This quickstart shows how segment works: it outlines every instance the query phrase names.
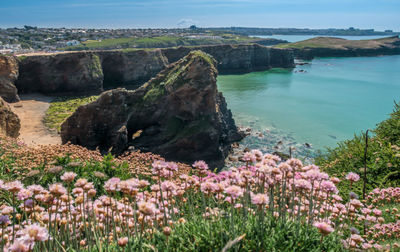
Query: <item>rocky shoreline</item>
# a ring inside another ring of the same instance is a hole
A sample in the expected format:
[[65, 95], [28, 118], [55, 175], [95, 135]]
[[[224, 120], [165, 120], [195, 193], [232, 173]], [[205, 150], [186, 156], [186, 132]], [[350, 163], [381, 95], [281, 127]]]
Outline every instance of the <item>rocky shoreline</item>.
[[317, 153], [317, 150], [311, 144], [298, 142], [291, 135], [274, 128], [254, 128], [251, 126], [239, 126], [239, 131], [243, 132], [245, 136], [240, 142], [234, 143], [232, 145], [232, 150], [225, 161], [226, 167], [236, 166], [244, 164], [241, 158], [244, 154], [246, 152], [253, 149], [257, 149], [265, 153], [270, 153], [279, 156], [282, 160], [286, 160], [292, 157], [300, 159], [305, 163], [312, 163], [313, 159]]

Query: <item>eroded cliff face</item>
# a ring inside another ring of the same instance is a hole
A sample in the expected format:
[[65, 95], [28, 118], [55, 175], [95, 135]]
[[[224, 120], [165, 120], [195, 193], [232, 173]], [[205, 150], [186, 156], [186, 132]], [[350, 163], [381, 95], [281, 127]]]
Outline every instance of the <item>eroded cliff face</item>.
[[19, 93], [26, 93], [39, 92], [45, 94], [75, 94], [80, 93], [99, 92], [103, 90], [103, 73], [100, 58], [96, 53], [82, 52], [76, 52], [72, 53], [65, 53], [25, 56], [19, 58], [19, 77], [15, 83]]
[[[217, 68], [222, 73], [241, 73], [268, 69], [275, 67], [282, 67], [286, 68], [294, 66], [293, 53], [289, 50], [276, 49], [255, 44], [249, 45], [226, 45], [172, 48], [166, 49], [119, 51], [104, 51], [59, 53], [23, 56], [19, 58], [15, 68], [17, 73], [4, 84], [9, 90], [4, 87], [5, 98], [15, 96], [16, 88], [12, 85], [14, 81], [19, 93], [28, 93], [37, 92], [45, 94], [51, 94], [76, 95], [97, 92], [118, 87], [136, 88], [155, 76], [171, 62], [175, 62], [187, 55], [190, 51], [201, 50], [213, 56], [217, 61]], [[10, 57], [10, 62], [15, 61], [15, 57]], [[15, 82], [19, 69], [19, 77]]]
[[18, 117], [11, 109], [7, 102], [5, 102], [1, 97], [0, 100], [0, 134], [2, 134], [10, 137], [17, 138], [19, 135], [19, 131], [21, 127], [20, 123], [20, 119]]
[[112, 153], [122, 153], [130, 144], [144, 151], [157, 153], [170, 160], [176, 160], [190, 163], [201, 159], [206, 161], [213, 167], [222, 167], [232, 143], [239, 140], [243, 137], [238, 131], [232, 118], [232, 114], [227, 108], [222, 94], [217, 91], [216, 79], [217, 75], [216, 63], [213, 58], [200, 51], [193, 51], [177, 62], [170, 65], [147, 83], [135, 90], [117, 89], [105, 92], [94, 102], [78, 108], [76, 112], [61, 125], [61, 134], [63, 143], [69, 142], [85, 146], [91, 149], [100, 148], [103, 152], [112, 149]]
[[211, 55], [216, 59], [218, 71], [221, 73], [242, 73], [265, 70], [272, 68], [279, 67], [287, 68], [294, 67], [294, 62], [293, 55], [289, 50], [266, 47], [258, 44], [251, 44], [249, 45], [226, 45], [210, 46], [188, 47], [183, 47], [163, 49], [163, 53], [167, 57], [169, 62], [174, 62], [183, 57], [191, 51], [196, 50], [201, 50]]
[[19, 68], [18, 63], [15, 57], [11, 56], [4, 56], [0, 55], [0, 97], [2, 97], [5, 101], [10, 102], [15, 102], [19, 101], [18, 91], [14, 84], [18, 76], [19, 72]]
[[140, 86], [153, 77], [168, 65], [168, 59], [162, 54], [161, 50], [140, 50], [123, 52], [125, 51], [109, 51], [97, 52], [101, 59], [101, 64], [104, 75], [103, 88], [107, 89], [119, 87], [138, 87]]

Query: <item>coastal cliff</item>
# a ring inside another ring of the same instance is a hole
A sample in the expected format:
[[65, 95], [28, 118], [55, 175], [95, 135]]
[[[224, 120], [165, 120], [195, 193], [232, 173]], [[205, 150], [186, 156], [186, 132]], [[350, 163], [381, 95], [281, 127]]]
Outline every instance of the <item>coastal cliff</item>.
[[7, 102], [15, 102], [19, 101], [18, 91], [14, 84], [14, 83], [18, 77], [19, 72], [19, 68], [18, 63], [15, 57], [9, 56], [4, 56], [0, 55], [0, 97], [1, 97]]
[[201, 51], [192, 51], [186, 56], [162, 71], [154, 78], [136, 90], [116, 89], [105, 92], [94, 102], [80, 107], [62, 124], [61, 129], [62, 142], [82, 145], [90, 149], [99, 149], [105, 152], [111, 149], [113, 153], [120, 154], [131, 145], [141, 150], [159, 154], [170, 160], [177, 160], [190, 163], [200, 159], [206, 161], [213, 167], [222, 167], [233, 142], [241, 140], [243, 136], [239, 133], [222, 94], [218, 92], [216, 82], [217, 72], [215, 59]]
[[3, 135], [8, 136], [13, 138], [17, 138], [19, 135], [19, 133], [21, 126], [19, 117], [13, 112], [7, 102], [5, 102], [0, 96], [0, 135]]
[[103, 88], [107, 89], [119, 87], [125, 87], [129, 86], [138, 87], [153, 77], [168, 65], [168, 60], [158, 48], [154, 50], [146, 50], [124, 51], [101, 51], [97, 52], [101, 59], [101, 64], [104, 75]]
[[98, 92], [103, 90], [103, 72], [99, 56], [97, 54], [88, 52], [74, 52], [72, 53], [67, 53], [49, 54], [19, 57], [19, 76], [15, 83], [19, 93], [28, 93], [37, 92], [45, 94], [74, 93]]
[[174, 62], [187, 55], [190, 51], [197, 50], [203, 51], [213, 56], [217, 61], [217, 66], [218, 70], [221, 74], [230, 73], [242, 73], [265, 70], [277, 67], [289, 68], [294, 66], [293, 55], [287, 50], [282, 49], [270, 48], [256, 44], [250, 45], [232, 45], [210, 46], [188, 47], [183, 47], [163, 49], [163, 53], [167, 57], [169, 62]]
[[293, 53], [289, 50], [272, 48], [254, 44], [247, 45], [225, 45], [190, 47], [183, 47], [164, 49], [140, 50], [72, 52], [26, 55], [7, 58], [9, 62], [17, 62], [8, 68], [14, 74], [5, 81], [0, 77], [0, 84], [8, 88], [3, 88], [4, 98], [10, 102], [17, 101], [16, 92], [23, 93], [37, 92], [50, 95], [52, 94], [75, 95], [90, 93], [99, 93], [106, 89], [125, 87], [132, 89], [137, 88], [166, 68], [169, 63], [177, 61], [187, 55], [190, 51], [201, 50], [213, 56], [217, 61], [217, 68], [222, 73], [239, 73], [264, 70], [276, 67], [288, 68], [294, 66]]
[[318, 37], [294, 43], [278, 45], [277, 47], [293, 50], [295, 57], [301, 59], [310, 60], [316, 57], [347, 57], [370, 56], [391, 55], [400, 54], [400, 38], [397, 36], [384, 38], [367, 40], [348, 40], [340, 38], [328, 37]]

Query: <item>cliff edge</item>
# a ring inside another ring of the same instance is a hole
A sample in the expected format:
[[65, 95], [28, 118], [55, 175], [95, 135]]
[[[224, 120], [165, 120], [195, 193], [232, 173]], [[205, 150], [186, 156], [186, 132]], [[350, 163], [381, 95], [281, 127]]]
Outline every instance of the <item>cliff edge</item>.
[[317, 57], [347, 57], [368, 56], [391, 55], [400, 54], [400, 39], [397, 35], [392, 37], [389, 37], [377, 39], [363, 40], [348, 40], [340, 38], [330, 37], [318, 37], [293, 43], [276, 45], [277, 48], [289, 49], [293, 50], [295, 57], [308, 60]]

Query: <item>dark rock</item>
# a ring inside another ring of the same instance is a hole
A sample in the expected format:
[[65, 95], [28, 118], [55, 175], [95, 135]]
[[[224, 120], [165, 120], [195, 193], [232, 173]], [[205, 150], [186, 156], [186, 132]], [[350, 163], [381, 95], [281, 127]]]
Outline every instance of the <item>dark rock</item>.
[[[14, 82], [20, 93], [28, 93], [37, 92], [47, 94], [75, 95], [80, 94], [100, 93], [104, 89], [110, 89], [120, 87], [131, 89], [137, 88], [167, 67], [168, 63], [175, 62], [187, 55], [190, 51], [201, 50], [212, 55], [217, 61], [216, 66], [221, 73], [239, 73], [270, 69], [274, 67], [294, 68], [294, 58], [292, 50], [272, 48], [254, 44], [242, 45], [224, 45], [189, 47], [183, 47], [162, 49], [125, 51], [67, 52], [36, 55], [29, 55], [20, 57], [16, 66], [17, 71], [14, 80], [18, 74], [19, 66], [19, 78]], [[3, 85], [14, 89], [7, 92], [15, 95], [17, 91], [10, 81]], [[13, 56], [9, 58], [16, 60]]]
[[304, 146], [308, 148], [311, 148], [312, 147], [310, 143], [305, 143]]
[[41, 55], [27, 56], [19, 59], [19, 76], [15, 84], [20, 93], [26, 93], [39, 92], [45, 94], [69, 94], [76, 95], [80, 93], [99, 92], [103, 90], [103, 73], [100, 58], [96, 53], [86, 52], [73, 52], [69, 53], [47, 54]]
[[15, 57], [11, 56], [4, 56], [0, 55], [0, 97], [1, 97], [7, 102], [15, 102], [19, 101], [19, 97], [17, 93], [17, 89], [14, 84], [18, 76], [19, 72], [18, 62], [17, 61]]
[[282, 161], [286, 161], [286, 160], [290, 159], [290, 156], [287, 154], [277, 151], [273, 152], [273, 155], [276, 155], [280, 157]]
[[211, 55], [216, 59], [218, 71], [221, 73], [242, 73], [265, 70], [278, 67], [289, 68], [294, 67], [294, 56], [290, 50], [267, 47], [256, 44], [250, 44], [246, 45], [216, 45], [192, 47], [182, 47], [162, 49], [163, 54], [167, 57], [169, 62], [174, 62], [187, 55], [190, 51], [197, 50], [203, 51]]
[[[200, 51], [194, 51], [179, 61], [169, 66], [154, 78], [136, 90], [117, 89], [104, 92], [96, 101], [78, 108], [75, 113], [64, 122], [61, 127], [61, 135], [63, 143], [69, 142], [85, 146], [92, 150], [98, 148], [104, 152], [110, 150], [116, 154], [123, 153], [131, 144], [139, 149], [159, 154], [167, 159], [190, 163], [199, 160], [205, 160], [213, 167], [222, 167], [233, 142], [241, 140], [244, 136], [239, 133], [223, 96], [217, 91], [216, 80], [217, 72], [214, 59]], [[143, 130], [139, 137], [132, 139], [133, 135], [140, 130]]]
[[162, 54], [161, 50], [157, 49], [155, 50], [139, 50], [123, 52], [125, 51], [103, 51], [97, 52], [101, 59], [102, 70], [104, 74], [104, 80], [103, 85], [104, 89], [108, 89], [122, 87], [137, 88], [155, 76], [168, 65], [168, 59]]
[[10, 107], [1, 97], [0, 99], [0, 133], [7, 136], [11, 137], [16, 138], [19, 136], [19, 131], [21, 127], [20, 122], [20, 120], [16, 114], [12, 112]]

